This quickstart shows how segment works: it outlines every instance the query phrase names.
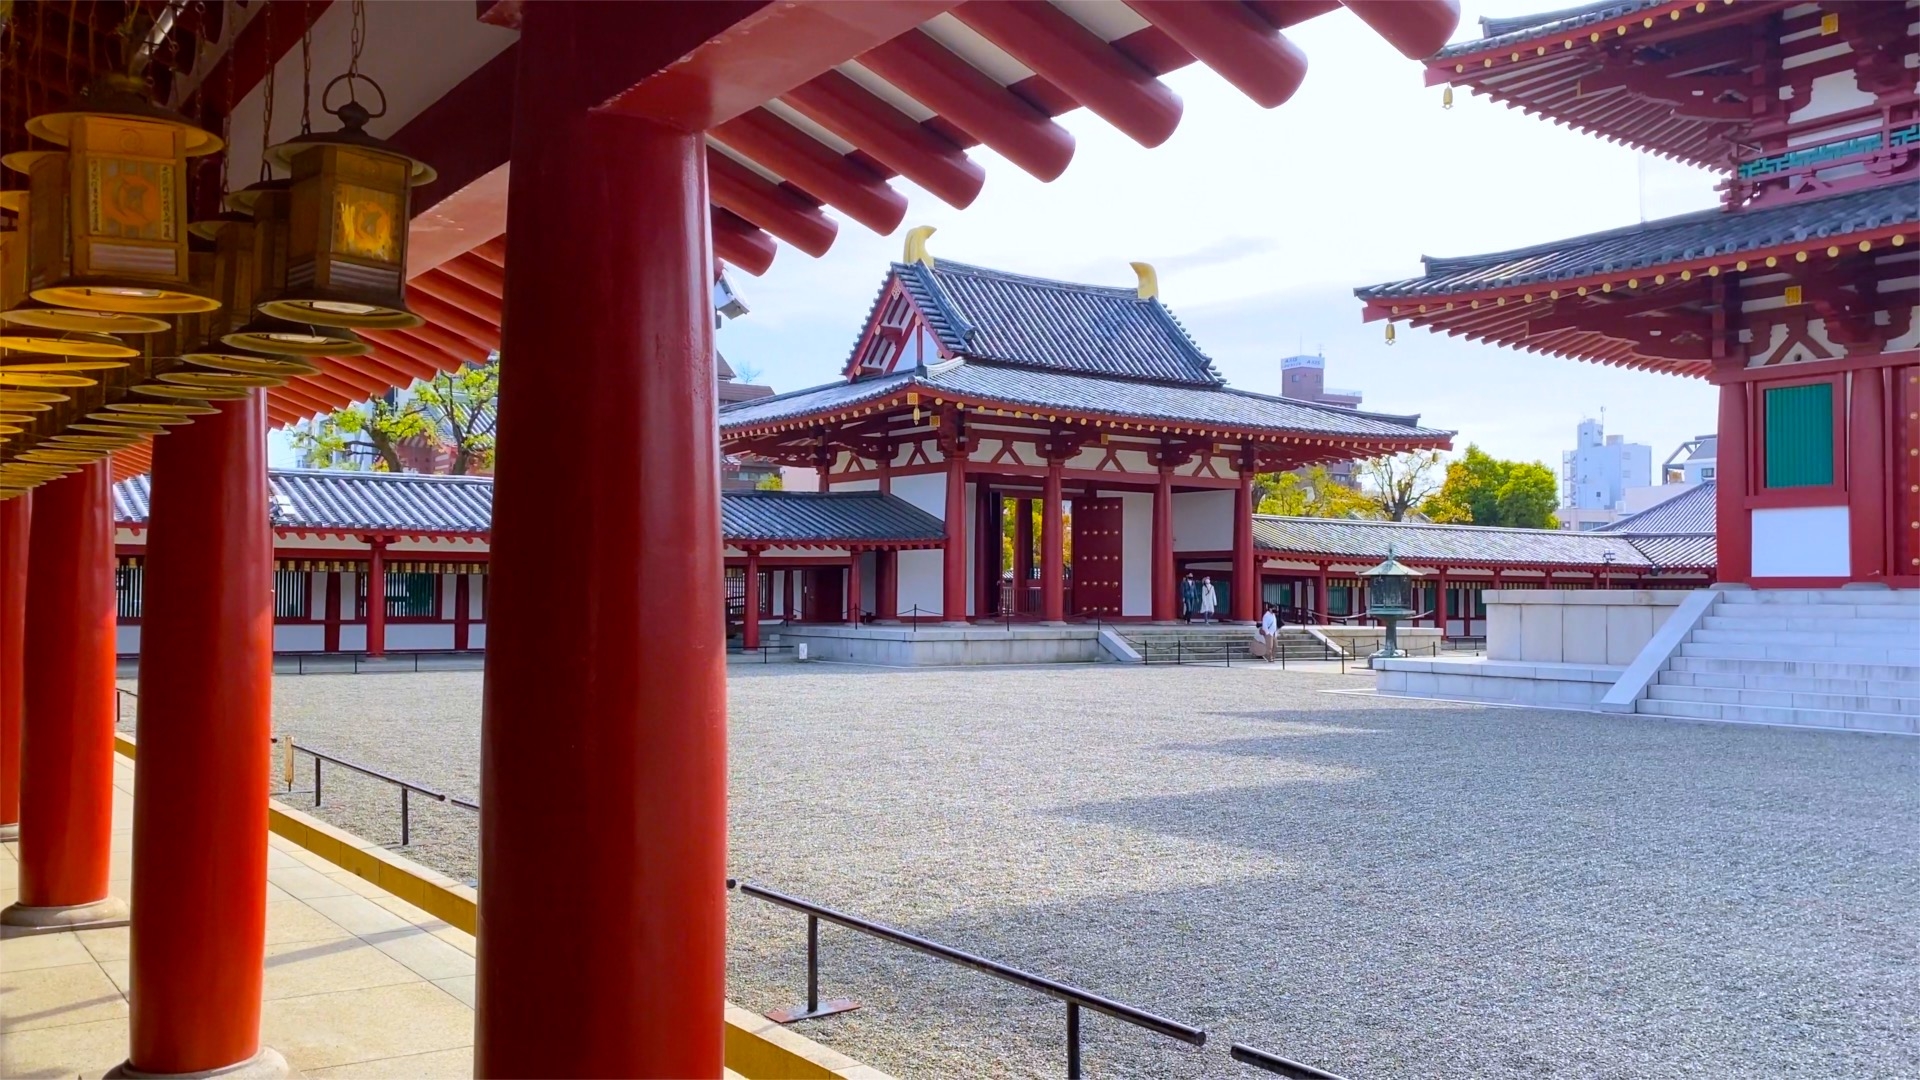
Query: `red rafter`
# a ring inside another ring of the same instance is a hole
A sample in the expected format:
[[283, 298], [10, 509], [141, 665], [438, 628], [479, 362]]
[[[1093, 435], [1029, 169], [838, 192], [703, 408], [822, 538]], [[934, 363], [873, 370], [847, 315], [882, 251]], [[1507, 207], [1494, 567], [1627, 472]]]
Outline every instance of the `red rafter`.
[[911, 119], [839, 71], [829, 71], [781, 96], [783, 102], [956, 208], [969, 206], [984, 185], [985, 171], [954, 144]]

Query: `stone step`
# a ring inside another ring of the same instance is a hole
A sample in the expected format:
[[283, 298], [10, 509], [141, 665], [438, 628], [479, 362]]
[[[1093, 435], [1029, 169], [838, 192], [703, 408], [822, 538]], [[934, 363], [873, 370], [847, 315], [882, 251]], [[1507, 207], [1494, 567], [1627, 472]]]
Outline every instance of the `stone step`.
[[1910, 607], [1920, 607], [1920, 590], [1866, 589], [1783, 589], [1741, 590], [1735, 589], [1722, 591], [1722, 604], [1823, 604], [1846, 605], [1904, 605]]
[[1824, 693], [1725, 688], [1695, 685], [1679, 685], [1666, 682], [1664, 675], [1662, 680], [1648, 687], [1648, 697], [1660, 700], [1688, 701], [1792, 709], [1843, 712], [1881, 713], [1920, 718], [1920, 698], [1863, 696]]
[[1636, 713], [1684, 719], [1779, 725], [1834, 730], [1875, 731], [1913, 734], [1920, 731], [1920, 718], [1884, 713], [1770, 707], [1712, 702], [1642, 698], [1636, 705]]
[[[1670, 669], [1659, 673], [1660, 684], [1730, 689], [1909, 699], [1920, 699], [1920, 681], [1910, 680], [1905, 681], [1856, 678], [1718, 672]], [[1806, 665], [1820, 671], [1834, 670], [1832, 665]]]
[[1711, 617], [1734, 618], [1750, 620], [1817, 618], [1852, 619], [1859, 618], [1892, 619], [1910, 623], [1920, 621], [1920, 605], [1907, 608], [1884, 605], [1820, 604], [1798, 604], [1730, 603], [1722, 602], [1716, 606]]
[[1682, 653], [1669, 659], [1670, 670], [1749, 676], [1841, 679], [1912, 684], [1920, 682], [1920, 666], [1905, 664], [1870, 663], [1835, 663], [1810, 660], [1723, 657], [1687, 655], [1683, 646]]
[[1748, 644], [1794, 646], [1820, 646], [1857, 647], [1871, 649], [1913, 649], [1920, 652], [1920, 638], [1896, 637], [1874, 633], [1769, 630], [1765, 629], [1715, 629], [1701, 628], [1692, 633], [1690, 640], [1695, 643]]
[[1690, 657], [1757, 660], [1775, 659], [1887, 666], [1920, 666], [1920, 649], [1906, 648], [1823, 645], [1780, 643], [1750, 643], [1699, 641], [1689, 641], [1680, 646], [1679, 655]]
[[1701, 620], [1701, 628], [1706, 630], [1777, 633], [1845, 633], [1885, 635], [1894, 640], [1920, 640], [1920, 617], [1909, 619], [1825, 616], [1802, 616], [1798, 609], [1784, 609], [1750, 605], [1739, 609], [1740, 615], [1708, 615]]

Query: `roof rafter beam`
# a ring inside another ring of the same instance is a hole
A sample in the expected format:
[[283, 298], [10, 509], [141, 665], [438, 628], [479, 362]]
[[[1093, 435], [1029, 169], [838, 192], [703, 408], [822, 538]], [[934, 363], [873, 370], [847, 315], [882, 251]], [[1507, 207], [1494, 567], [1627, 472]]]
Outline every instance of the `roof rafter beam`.
[[992, 80], [918, 28], [862, 54], [860, 63], [1039, 180], [1052, 181], [1062, 174], [1072, 158], [1076, 146], [1073, 135], [1027, 101]]
[[882, 235], [893, 232], [904, 219], [908, 206], [905, 196], [888, 185], [884, 178], [806, 134], [764, 108], [756, 108], [716, 127], [711, 134], [725, 145], [753, 159], [815, 195], [855, 221]]
[[1127, 5], [1265, 109], [1275, 108], [1290, 99], [1304, 81], [1308, 66], [1305, 53], [1238, 0], [1126, 0]]
[[984, 186], [985, 171], [952, 142], [902, 113], [898, 109], [839, 71], [828, 71], [784, 94], [781, 101], [956, 208], [969, 206]]

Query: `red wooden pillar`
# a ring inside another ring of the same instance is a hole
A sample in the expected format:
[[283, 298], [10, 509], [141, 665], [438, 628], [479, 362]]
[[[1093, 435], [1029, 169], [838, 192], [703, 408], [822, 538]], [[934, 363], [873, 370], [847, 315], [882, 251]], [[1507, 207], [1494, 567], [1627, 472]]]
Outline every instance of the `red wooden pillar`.
[[846, 620], [849, 625], [856, 626], [861, 624], [862, 606], [860, 571], [860, 552], [856, 549], [851, 551], [848, 563], [846, 594]]
[[1017, 612], [1026, 613], [1029, 608], [1028, 588], [1032, 580], [1034, 529], [1033, 531], [1032, 499], [1020, 498], [1015, 502], [1014, 569], [1014, 607]]
[[1890, 482], [1885, 457], [1890, 438], [1887, 423], [1885, 379], [1891, 368], [1868, 368], [1853, 372], [1847, 435], [1850, 542], [1850, 577], [1854, 582], [1886, 580], [1890, 553], [1887, 540]]
[[1749, 468], [1750, 454], [1748, 384], [1741, 382], [1723, 382], [1720, 387], [1716, 473], [1717, 583], [1748, 583], [1751, 579], [1751, 515], [1745, 504], [1753, 480]]
[[948, 449], [945, 500], [945, 541], [943, 555], [943, 620], [950, 624], [965, 624], [967, 611], [966, 566], [969, 556], [965, 524], [965, 475], [966, 449], [961, 444]]
[[149, 1074], [205, 1073], [259, 1058], [286, 1067], [277, 1054], [259, 1045], [265, 920], [267, 810], [260, 783], [271, 767], [271, 690], [274, 612], [274, 559], [268, 506], [265, 391], [257, 391], [155, 441], [140, 658], [140, 712], [133, 842], [134, 897], [131, 960], [130, 1069]]
[[1314, 578], [1314, 593], [1313, 612], [1324, 626], [1331, 623], [1328, 613], [1329, 595], [1327, 576], [1328, 564], [1320, 563]]
[[20, 791], [19, 900], [0, 914], [0, 923], [31, 926], [79, 925], [126, 917], [126, 904], [108, 894], [116, 709], [116, 597], [110, 464], [100, 460], [37, 488], [31, 517], [27, 577], [23, 696]]
[[469, 649], [470, 621], [470, 577], [463, 569], [456, 576], [454, 604], [454, 650], [463, 651]]
[[385, 655], [386, 599], [385, 539], [377, 536], [371, 540], [366, 586], [365, 651], [370, 657], [381, 657]]
[[1239, 471], [1239, 483], [1235, 491], [1233, 519], [1232, 581], [1228, 615], [1236, 621], [1253, 621], [1258, 619], [1260, 590], [1258, 561], [1254, 547], [1253, 522], [1253, 469], [1243, 461]]
[[782, 612], [783, 616], [789, 623], [798, 621], [798, 614], [795, 609], [795, 571], [791, 569], [780, 571], [783, 584], [783, 595]]
[[1154, 622], [1171, 623], [1177, 620], [1178, 612], [1176, 598], [1177, 578], [1173, 545], [1172, 482], [1173, 468], [1162, 463], [1158, 470], [1158, 478], [1152, 506], [1151, 571], [1151, 617]]
[[342, 619], [342, 585], [343, 573], [339, 571], [329, 571], [327, 577], [325, 608], [325, 624], [323, 634], [323, 650], [330, 653], [340, 651], [340, 630]]
[[882, 549], [875, 552], [876, 588], [875, 609], [876, 623], [894, 623], [898, 621], [898, 551], [893, 549]]
[[974, 610], [981, 617], [990, 618], [997, 615], [998, 583], [1000, 579], [1000, 517], [997, 512], [998, 499], [985, 482], [975, 484], [975, 567]]
[[1063, 461], [1060, 457], [1049, 457], [1044, 487], [1041, 533], [1042, 563], [1042, 617], [1044, 622], [1055, 624], [1064, 623], [1064, 552]]
[[759, 548], [748, 548], [746, 552], [745, 579], [745, 591], [743, 607], [742, 650], [757, 650], [760, 646], [759, 562], [760, 554]]
[[[725, 616], [705, 152], [703, 137], [581, 103], [583, 57], [606, 57], [612, 44], [600, 23], [635, 18], [626, 5], [536, 4], [522, 14], [513, 119], [503, 352], [520, 358], [501, 398], [481, 759], [481, 859], [488, 875], [479, 903], [475, 1076], [667, 1076], [717, 1079], [723, 1072], [727, 820]], [[552, 565], [557, 541], [571, 552], [564, 574]]]
[[1435, 625], [1441, 632], [1442, 639], [1446, 639], [1448, 628], [1448, 591], [1447, 568], [1441, 565], [1437, 570], [1435, 610]]
[[18, 837], [21, 721], [23, 708], [24, 651], [31, 493], [23, 493], [0, 503], [0, 840], [12, 840]]

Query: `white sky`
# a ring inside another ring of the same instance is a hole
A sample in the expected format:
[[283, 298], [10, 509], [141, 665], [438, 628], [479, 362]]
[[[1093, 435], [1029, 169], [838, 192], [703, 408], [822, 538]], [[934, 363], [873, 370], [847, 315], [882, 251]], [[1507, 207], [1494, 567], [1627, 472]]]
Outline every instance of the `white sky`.
[[[971, 151], [987, 168], [986, 190], [962, 212], [909, 185], [910, 212], [899, 234], [882, 238], [845, 219], [832, 252], [817, 261], [785, 246], [764, 277], [731, 274], [752, 312], [722, 328], [719, 346], [732, 364], [760, 368], [762, 380], [783, 392], [835, 379], [907, 227], [934, 224], [931, 253], [999, 269], [1101, 284], [1132, 285], [1131, 260], [1155, 264], [1163, 298], [1237, 387], [1278, 394], [1281, 358], [1301, 351], [1326, 353], [1328, 386], [1361, 389], [1368, 409], [1421, 413], [1425, 423], [1458, 431], [1456, 450], [1474, 441], [1498, 456], [1544, 461], [1555, 471], [1580, 419], [1604, 408], [1609, 431], [1652, 446], [1656, 466], [1685, 439], [1714, 430], [1716, 396], [1705, 383], [1478, 345], [1403, 325], [1389, 348], [1381, 323], [1364, 324], [1353, 288], [1417, 275], [1422, 254], [1448, 256], [1498, 251], [1717, 205], [1712, 174], [1639, 154], [1459, 91], [1451, 111], [1441, 108], [1442, 89], [1423, 86], [1422, 70], [1343, 10], [1287, 31], [1310, 60], [1306, 83], [1289, 103], [1264, 111], [1200, 64], [1164, 78], [1185, 101], [1185, 117], [1169, 142], [1147, 151], [1082, 109], [1060, 119], [1079, 142], [1074, 160], [1060, 180], [1043, 185], [982, 147]], [[1558, 0], [1466, 0], [1457, 37], [1479, 36], [1477, 17], [1552, 9]]]

